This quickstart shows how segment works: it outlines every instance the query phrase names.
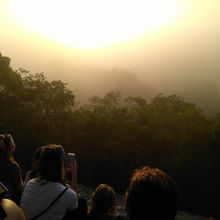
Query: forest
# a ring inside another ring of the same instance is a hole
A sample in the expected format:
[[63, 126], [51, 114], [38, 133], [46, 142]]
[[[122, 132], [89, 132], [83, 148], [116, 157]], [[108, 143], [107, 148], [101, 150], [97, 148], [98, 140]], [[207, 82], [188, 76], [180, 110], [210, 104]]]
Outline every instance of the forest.
[[94, 96], [89, 98], [88, 103], [80, 105], [76, 102], [76, 98], [73, 91], [67, 88], [67, 84], [59, 80], [49, 81], [43, 73], [31, 73], [24, 69], [13, 70], [10, 65], [10, 58], [0, 55], [0, 133], [11, 133], [14, 138], [17, 148], [15, 157], [24, 172], [30, 169], [34, 152], [37, 147], [47, 144], [60, 144], [64, 147], [66, 152], [73, 152], [77, 154], [78, 174], [79, 183], [91, 186], [96, 186], [100, 183], [107, 183], [113, 186], [117, 192], [124, 193], [128, 185], [130, 174], [134, 168], [148, 164], [161, 169], [169, 173], [177, 183], [180, 193], [180, 200], [179, 209], [207, 216], [211, 216], [220, 219], [220, 162], [219, 158], [220, 152], [220, 113], [208, 118], [201, 108], [192, 103], [185, 101], [182, 97], [175, 94], [167, 96], [160, 94], [148, 99], [142, 97], [130, 96], [124, 99], [120, 90], [110, 91], [103, 96]]

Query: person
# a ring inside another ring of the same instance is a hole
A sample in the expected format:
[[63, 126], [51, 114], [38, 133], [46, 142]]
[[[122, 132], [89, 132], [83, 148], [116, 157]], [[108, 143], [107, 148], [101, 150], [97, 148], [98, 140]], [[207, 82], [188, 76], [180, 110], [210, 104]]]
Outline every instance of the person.
[[18, 164], [14, 159], [13, 154], [15, 151], [16, 147], [12, 137], [10, 134], [0, 134], [0, 162], [1, 166], [0, 173], [0, 181], [7, 187], [8, 191], [6, 198], [12, 199], [15, 202], [19, 205], [22, 191], [23, 189], [23, 182], [20, 168]]
[[25, 218], [24, 214], [22, 210], [16, 203], [9, 199], [3, 198], [0, 202], [0, 219], [3, 220], [25, 220]]
[[176, 185], [172, 178], [165, 172], [159, 169], [148, 166], [145, 166], [134, 170], [131, 176], [130, 184], [126, 193], [125, 198], [125, 206], [127, 214], [130, 220], [155, 219], [174, 220], [177, 212], [179, 193]]
[[87, 201], [86, 199], [81, 197], [80, 192], [78, 195], [77, 180], [77, 168], [76, 155], [73, 153], [68, 153], [66, 154], [65, 167], [65, 185], [72, 188], [73, 190], [77, 192], [78, 198], [78, 205], [77, 209], [73, 212], [67, 212], [64, 218], [61, 219], [63, 220], [67, 220], [71, 219], [78, 220], [86, 220], [87, 216], [87, 212], [88, 208]]
[[92, 195], [91, 202], [91, 206], [88, 215], [88, 220], [106, 220], [121, 219], [125, 219], [120, 216], [117, 216], [116, 199], [116, 194], [113, 188], [107, 184], [100, 184], [93, 193]]
[[75, 191], [78, 193], [77, 186], [77, 163], [75, 158], [75, 154], [73, 153], [67, 153], [65, 163], [65, 184], [70, 187]]
[[[20, 205], [27, 219], [33, 219], [37, 218], [39, 220], [44, 219], [48, 219], [59, 220], [63, 218], [67, 212], [76, 210], [78, 206], [78, 198], [76, 192], [70, 188], [65, 186], [64, 182], [65, 176], [64, 164], [65, 156], [64, 148], [60, 145], [55, 145], [53, 144], [42, 147], [41, 152], [37, 169], [37, 177], [28, 181], [24, 190], [22, 194], [21, 201]], [[73, 168], [73, 164], [71, 167]]]
[[23, 212], [19, 206], [16, 203], [9, 199], [6, 199], [5, 196], [7, 194], [8, 190], [5, 185], [1, 182], [0, 183], [0, 219], [3, 220], [25, 220], [25, 217]]

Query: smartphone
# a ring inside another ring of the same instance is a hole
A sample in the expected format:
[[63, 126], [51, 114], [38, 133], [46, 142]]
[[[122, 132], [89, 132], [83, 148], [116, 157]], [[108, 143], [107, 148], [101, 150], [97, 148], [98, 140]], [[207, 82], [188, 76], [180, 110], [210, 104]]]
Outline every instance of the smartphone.
[[5, 185], [4, 187], [4, 185], [1, 181], [0, 184], [0, 196], [1, 198], [6, 194], [8, 193], [8, 189], [7, 189]]
[[[65, 168], [68, 168], [66, 169], [70, 168], [70, 164], [74, 162], [75, 158], [75, 153], [67, 153], [66, 155]], [[71, 184], [72, 176], [72, 174], [70, 170], [66, 170], [65, 177], [65, 179], [66, 183]]]
[[70, 168], [70, 164], [74, 162], [75, 158], [75, 153], [67, 153], [66, 158], [65, 166], [66, 168]]

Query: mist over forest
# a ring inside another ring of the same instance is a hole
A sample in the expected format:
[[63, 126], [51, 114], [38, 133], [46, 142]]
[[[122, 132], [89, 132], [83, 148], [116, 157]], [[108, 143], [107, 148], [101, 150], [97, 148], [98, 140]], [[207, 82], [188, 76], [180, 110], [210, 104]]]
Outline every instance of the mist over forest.
[[[0, 125], [1, 133], [11, 133], [15, 140], [17, 148], [15, 157], [24, 171], [31, 169], [32, 157], [37, 147], [47, 144], [54, 143], [61, 144], [67, 152], [75, 152], [77, 156], [78, 179], [80, 183], [94, 187], [98, 184], [105, 182], [111, 185], [120, 193], [124, 193], [127, 187], [130, 174], [132, 170], [145, 164], [162, 169], [169, 173], [176, 181], [180, 191], [180, 199], [179, 210], [200, 214], [204, 216], [215, 216], [218, 220], [220, 203], [219, 199], [220, 185], [219, 175], [220, 127], [220, 113], [208, 118], [196, 104], [186, 101], [178, 95], [156, 95], [149, 99], [138, 96], [138, 92], [148, 92], [148, 88], [143, 83], [141, 88], [140, 83], [131, 72], [119, 69], [115, 69], [105, 72], [107, 81], [114, 85], [114, 75], [126, 79], [133, 87], [133, 95], [125, 97], [118, 89], [110, 91], [103, 95], [90, 95], [88, 103], [79, 106], [74, 91], [70, 90], [62, 80], [48, 80], [44, 74], [38, 73], [32, 73], [22, 69], [14, 71], [10, 64], [11, 58], [0, 55], [0, 110], [1, 116]], [[88, 84], [93, 81], [88, 78]], [[127, 93], [131, 92], [130, 88]]]
[[50, 60], [41, 67], [40, 68], [36, 68], [37, 72], [42, 72], [51, 80], [55, 80], [59, 79], [66, 83], [68, 88], [70, 88], [74, 93], [79, 103], [84, 105], [88, 100], [88, 98], [94, 95], [103, 95], [109, 91], [117, 89], [122, 92], [123, 97], [132, 96], [139, 96], [145, 98], [150, 98], [161, 93], [165, 95], [178, 94], [188, 101], [193, 102], [202, 108], [206, 114], [212, 116], [220, 111], [220, 95], [219, 91], [220, 79], [220, 68], [217, 64], [217, 61], [209, 59], [209, 60], [197, 58], [187, 57], [187, 59], [176, 59], [172, 61], [163, 60], [162, 56], [166, 57], [165, 53], [157, 58], [161, 60], [157, 64], [156, 61], [147, 62], [137, 67], [117, 65], [119, 66], [106, 67], [95, 65], [82, 65], [69, 62], [58, 58]]
[[[92, 49], [82, 48], [64, 43], [47, 36], [51, 26], [56, 29], [58, 35], [64, 24], [73, 36], [75, 32], [71, 19], [58, 26], [54, 19], [49, 20], [44, 33], [39, 32], [32, 27], [25, 26], [28, 18], [23, 20], [24, 24], [19, 23], [14, 15], [7, 7], [10, 1], [2, 1], [0, 9], [0, 126], [1, 133], [11, 133], [15, 140], [17, 148], [15, 158], [25, 171], [30, 169], [34, 150], [43, 144], [54, 143], [60, 144], [64, 147], [66, 152], [75, 152], [77, 156], [79, 182], [93, 187], [100, 183], [108, 183], [120, 192], [124, 192], [127, 186], [130, 173], [133, 168], [147, 164], [160, 168], [169, 173], [176, 181], [180, 189], [181, 195], [180, 209], [205, 216], [213, 216], [220, 219], [220, 165], [219, 161], [220, 149], [220, 36], [220, 0], [203, 1], [199, 0], [182, 0], [187, 5], [181, 14], [167, 24], [128, 39]], [[38, 8], [39, 12], [46, 11], [46, 17], [42, 21], [46, 20], [48, 16], [44, 1], [40, 1], [43, 6]], [[33, 12], [37, 14], [34, 24], [39, 24], [38, 13], [34, 8]], [[27, 2], [19, 1], [18, 5]], [[94, 30], [89, 25], [88, 30]], [[89, 41], [90, 35], [85, 36]], [[52, 10], [51, 4], [47, 6]], [[57, 7], [54, 12], [61, 9]], [[62, 1], [57, 1], [58, 6]], [[125, 23], [127, 28], [130, 24]]]
[[[51, 80], [60, 79], [68, 84], [67, 85], [74, 93], [80, 104], [86, 103], [91, 95], [103, 95], [110, 91], [117, 89], [122, 92], [123, 97], [132, 96], [138, 96], [149, 99], [161, 93], [165, 95], [177, 94], [189, 101], [194, 103], [201, 107], [207, 115], [212, 116], [220, 111], [220, 92], [219, 94], [220, 77], [219, 70], [210, 71], [209, 74], [205, 75], [205, 70], [207, 67], [197, 69], [194, 67], [190, 68], [186, 68], [185, 73], [180, 64], [175, 64], [180, 68], [172, 68], [171, 65], [176, 65], [171, 62], [168, 67], [163, 68], [163, 65], [155, 66], [149, 65], [149, 68], [146, 67], [145, 74], [143, 74], [144, 70], [140, 71], [136, 70], [131, 70], [128, 68], [115, 67], [107, 69], [90, 66], [86, 67], [82, 67], [71, 65], [62, 61], [54, 60], [45, 67], [45, 73]], [[170, 68], [170, 71], [166, 70]]]
[[1, 39], [2, 43], [2, 48], [1, 52], [12, 59], [11, 65], [14, 69], [23, 68], [32, 72], [44, 72], [49, 79], [59, 79], [67, 83], [69, 88], [73, 91], [78, 101], [83, 104], [92, 95], [102, 95], [109, 91], [116, 89], [121, 90], [125, 97], [129, 95], [135, 95], [148, 98], [161, 93], [166, 95], [175, 94], [182, 96], [188, 101], [194, 102], [203, 109], [206, 114], [212, 116], [220, 110], [219, 88], [220, 82], [220, 64], [219, 66], [220, 48], [219, 40], [220, 32], [220, 27], [217, 23], [219, 16], [213, 12], [213, 16], [208, 17], [208, 14], [198, 18], [192, 17], [190, 23], [172, 26], [165, 30], [155, 31], [150, 34], [138, 37], [123, 43], [119, 43], [106, 48], [96, 49], [88, 51], [65, 47], [55, 45], [52, 41], [34, 37], [31, 34], [28, 39], [21, 36], [12, 38], [9, 45], [6, 37]]

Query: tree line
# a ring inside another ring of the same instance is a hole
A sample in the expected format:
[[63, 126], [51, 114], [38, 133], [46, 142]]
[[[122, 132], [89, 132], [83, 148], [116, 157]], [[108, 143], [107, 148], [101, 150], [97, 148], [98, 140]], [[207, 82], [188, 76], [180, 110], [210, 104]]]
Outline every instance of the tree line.
[[123, 193], [127, 187], [132, 169], [147, 164], [161, 169], [169, 173], [177, 183], [181, 196], [180, 209], [205, 215], [219, 218], [220, 198], [220, 164], [219, 160], [220, 150], [220, 113], [211, 118], [207, 117], [199, 107], [186, 101], [178, 95], [165, 96], [160, 94], [150, 99], [145, 99], [141, 97], [127, 97], [125, 100], [119, 90], [110, 91], [102, 97], [98, 96], [90, 97], [86, 105], [77, 105], [73, 91], [69, 90], [64, 82], [57, 80], [49, 82], [43, 73], [33, 74], [23, 69], [13, 70], [10, 66], [10, 58], [0, 55], [0, 127], [1, 133], [11, 133], [15, 140], [17, 148], [15, 157], [24, 171], [30, 169], [34, 152], [36, 148], [42, 145], [52, 143], [64, 145], [66, 152], [76, 152], [78, 165], [78, 176], [79, 182], [91, 186], [96, 186], [101, 183], [107, 183], [111, 185], [119, 192]]

